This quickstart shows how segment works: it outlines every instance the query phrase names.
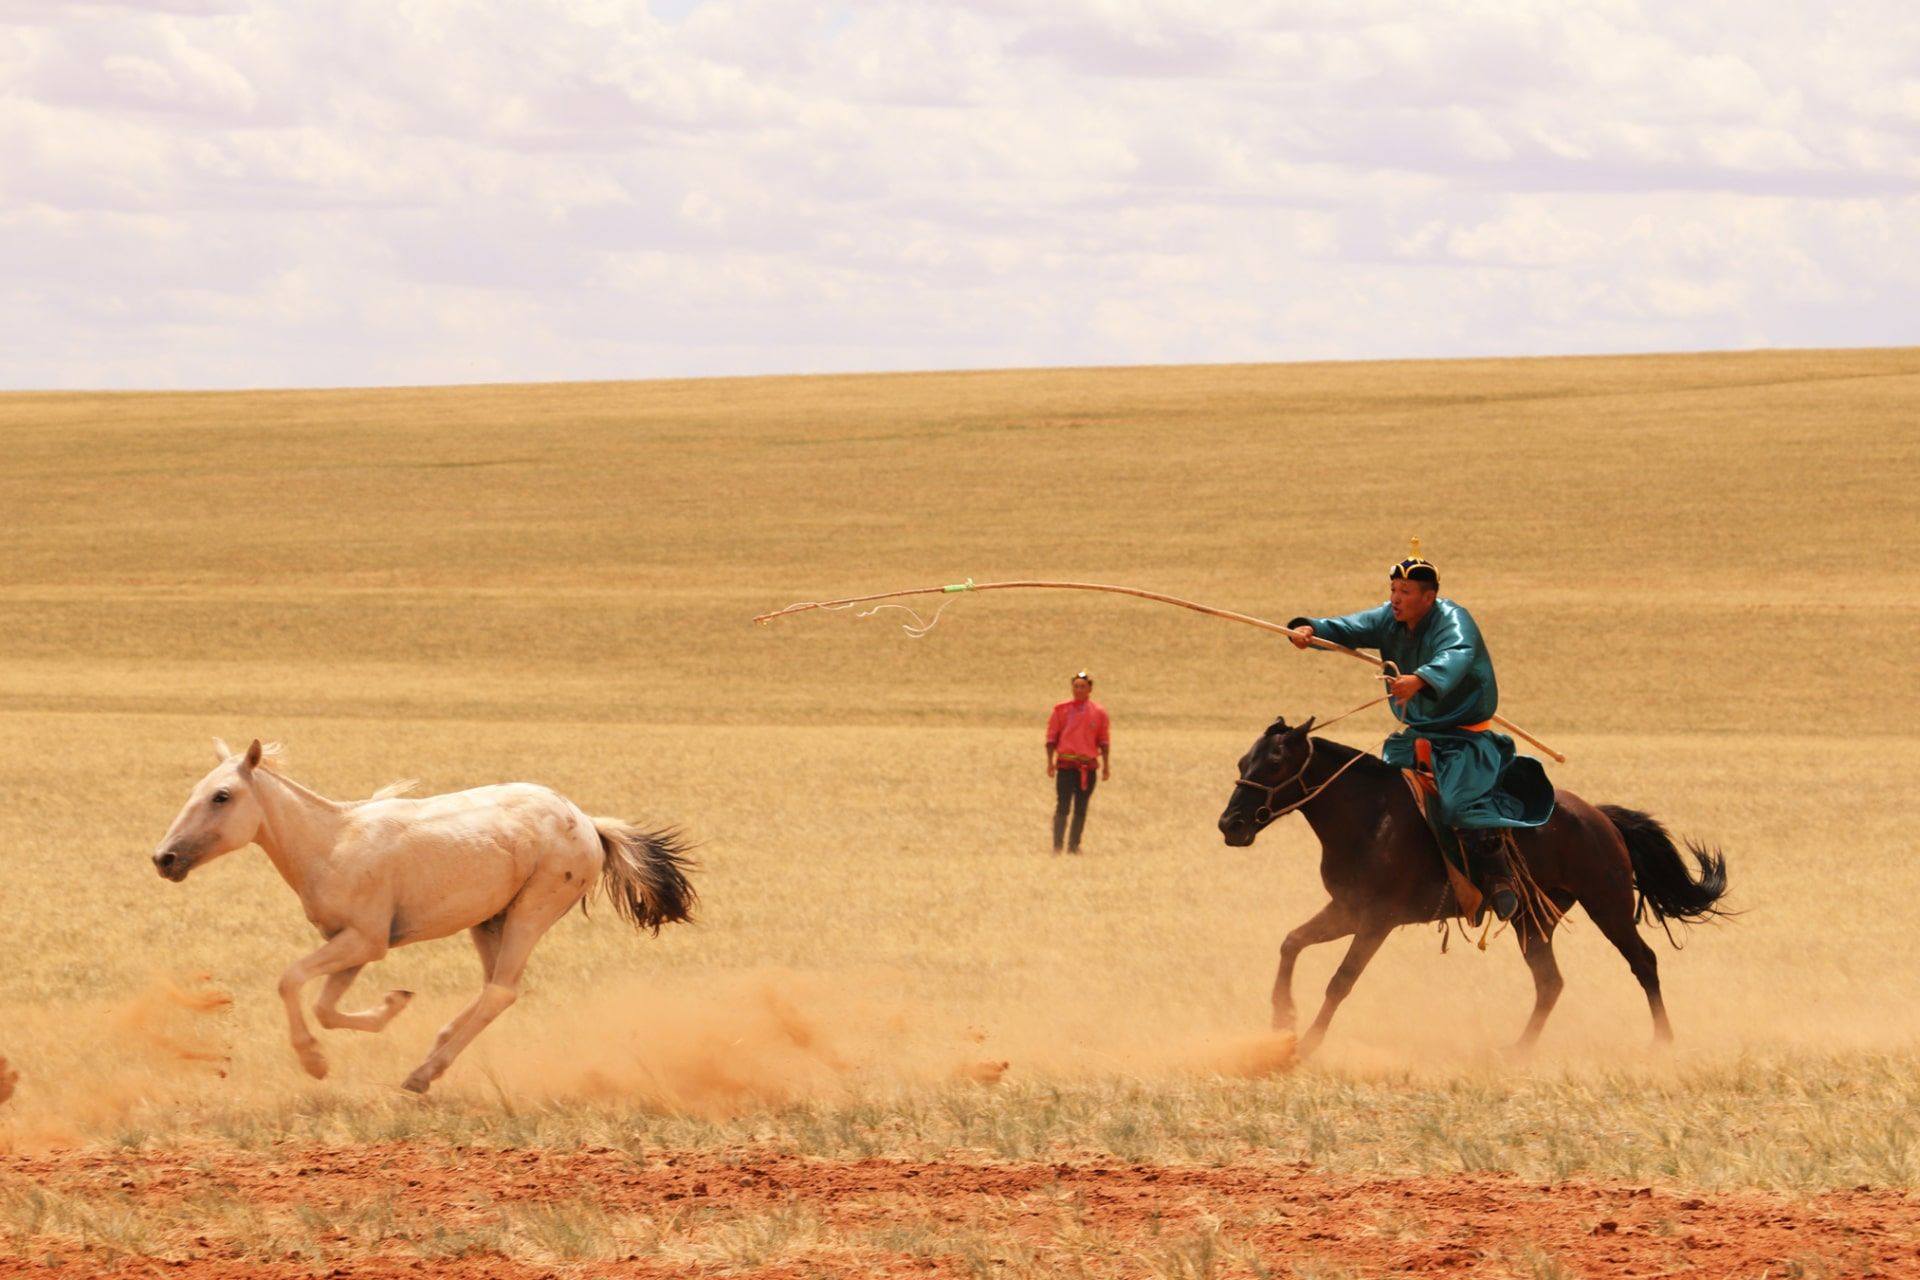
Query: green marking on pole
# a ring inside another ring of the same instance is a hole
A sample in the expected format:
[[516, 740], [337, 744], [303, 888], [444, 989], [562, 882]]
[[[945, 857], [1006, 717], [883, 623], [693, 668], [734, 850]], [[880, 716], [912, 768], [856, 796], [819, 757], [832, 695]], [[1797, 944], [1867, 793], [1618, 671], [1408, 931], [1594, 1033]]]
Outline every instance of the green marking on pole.
[[955, 593], [973, 590], [975, 585], [970, 577], [966, 582], [946, 585], [941, 589], [945, 593]]

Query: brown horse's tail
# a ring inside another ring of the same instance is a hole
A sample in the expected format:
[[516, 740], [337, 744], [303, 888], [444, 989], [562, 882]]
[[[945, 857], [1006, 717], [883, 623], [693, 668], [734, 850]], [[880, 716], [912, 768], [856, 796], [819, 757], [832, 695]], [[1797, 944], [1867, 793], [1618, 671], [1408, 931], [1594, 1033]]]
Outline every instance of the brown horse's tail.
[[1687, 848], [1698, 866], [1698, 878], [1692, 875], [1664, 825], [1646, 813], [1614, 805], [1600, 805], [1601, 811], [1613, 822], [1627, 845], [1640, 898], [1634, 918], [1639, 922], [1650, 912], [1663, 927], [1671, 920], [1698, 922], [1734, 914], [1720, 903], [1728, 889], [1724, 856], [1717, 850], [1687, 841]]
[[648, 831], [619, 819], [594, 818], [594, 824], [604, 850], [602, 875], [604, 888], [615, 909], [638, 928], [651, 930], [656, 936], [663, 924], [690, 920], [698, 898], [687, 874], [695, 865], [687, 855], [692, 846], [678, 830]]

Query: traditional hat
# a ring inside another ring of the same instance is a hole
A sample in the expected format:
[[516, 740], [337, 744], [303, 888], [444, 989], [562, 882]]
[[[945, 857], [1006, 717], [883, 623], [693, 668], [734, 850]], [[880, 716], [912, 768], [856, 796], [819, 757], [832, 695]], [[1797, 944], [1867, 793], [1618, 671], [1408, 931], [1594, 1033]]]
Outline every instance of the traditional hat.
[[1411, 541], [1411, 548], [1408, 558], [1401, 560], [1390, 569], [1390, 580], [1405, 579], [1430, 584], [1437, 588], [1439, 581], [1436, 567], [1421, 556], [1419, 536], [1414, 536]]

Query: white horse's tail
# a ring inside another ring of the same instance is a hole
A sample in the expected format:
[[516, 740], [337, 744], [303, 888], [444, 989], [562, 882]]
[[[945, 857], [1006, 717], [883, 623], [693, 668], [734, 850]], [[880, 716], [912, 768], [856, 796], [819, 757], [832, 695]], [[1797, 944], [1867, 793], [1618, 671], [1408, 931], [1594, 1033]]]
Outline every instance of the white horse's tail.
[[602, 875], [604, 888], [615, 909], [637, 927], [657, 934], [662, 924], [690, 921], [698, 897], [686, 874], [696, 866], [687, 855], [692, 846], [678, 830], [649, 831], [619, 819], [593, 818], [593, 822], [604, 850]]

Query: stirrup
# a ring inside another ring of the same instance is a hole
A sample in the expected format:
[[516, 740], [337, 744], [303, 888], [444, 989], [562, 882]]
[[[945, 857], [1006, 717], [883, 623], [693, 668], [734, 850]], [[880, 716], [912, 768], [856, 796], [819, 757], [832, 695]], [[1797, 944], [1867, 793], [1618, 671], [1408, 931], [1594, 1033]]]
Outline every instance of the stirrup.
[[1476, 928], [1480, 927], [1490, 908], [1498, 921], [1509, 922], [1519, 911], [1519, 896], [1510, 881], [1497, 879], [1490, 882], [1469, 919], [1469, 926]]

